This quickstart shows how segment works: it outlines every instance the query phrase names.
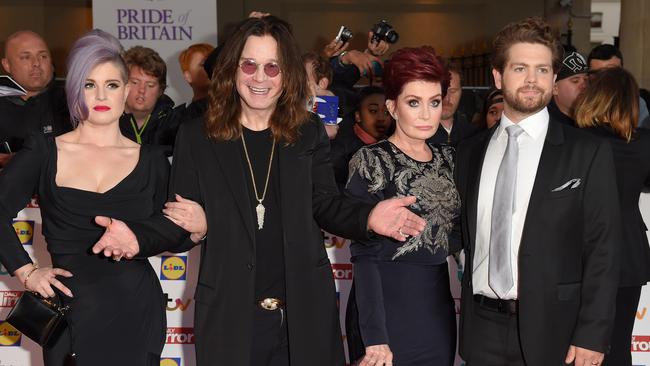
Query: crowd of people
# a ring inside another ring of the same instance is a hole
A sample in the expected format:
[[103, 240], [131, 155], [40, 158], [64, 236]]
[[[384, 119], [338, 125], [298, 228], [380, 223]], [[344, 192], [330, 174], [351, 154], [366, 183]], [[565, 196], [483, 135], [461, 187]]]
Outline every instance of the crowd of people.
[[[477, 113], [462, 106], [463, 71], [427, 46], [391, 49], [395, 46], [369, 32], [367, 50], [348, 50], [349, 44], [336, 38], [319, 53], [300, 51], [289, 23], [270, 14], [258, 13], [240, 22], [222, 45], [194, 44], [180, 53], [178, 66], [194, 94], [190, 105], [176, 105], [165, 93], [168, 67], [155, 50], [138, 45], [125, 51], [114, 36], [96, 29], [77, 40], [69, 52], [65, 88], [56, 87], [49, 49], [41, 36], [29, 31], [17, 31], [6, 40], [2, 66], [27, 94], [0, 97], [0, 200], [0, 261], [28, 290], [70, 306], [65, 332], [43, 348], [45, 365], [158, 365], [164, 343], [165, 307], [161, 287], [147, 258], [166, 251], [182, 252], [198, 245], [202, 252], [194, 308], [197, 365], [345, 365], [335, 288], [321, 230], [350, 239], [354, 279], [347, 306], [346, 329], [349, 361], [360, 366], [454, 365], [458, 332], [460, 353], [468, 365], [631, 365], [630, 340], [641, 289], [650, 278], [650, 249], [638, 204], [640, 194], [650, 183], [650, 116], [634, 77], [623, 68], [623, 55], [611, 44], [595, 47], [586, 59], [571, 46], [562, 46], [549, 25], [537, 17], [508, 24], [494, 37], [492, 68], [494, 82]], [[37, 267], [19, 242], [10, 220], [37, 193], [52, 267]], [[460, 259], [465, 254], [459, 327], [449, 285], [448, 258]], [[338, 123], [323, 123], [315, 112], [320, 99], [338, 96]]]

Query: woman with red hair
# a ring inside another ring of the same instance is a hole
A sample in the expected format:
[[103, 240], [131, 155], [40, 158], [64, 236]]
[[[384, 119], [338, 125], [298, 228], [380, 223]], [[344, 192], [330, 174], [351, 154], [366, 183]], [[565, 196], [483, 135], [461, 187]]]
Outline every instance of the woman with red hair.
[[425, 141], [435, 134], [440, 122], [442, 102], [448, 88], [450, 76], [443, 61], [431, 47], [399, 49], [387, 64], [383, 79], [386, 96], [386, 105], [396, 124], [395, 132], [387, 139], [361, 148], [350, 161], [349, 176], [346, 188], [346, 194], [370, 203], [393, 197], [416, 196], [418, 201], [409, 208], [428, 222], [421, 233], [402, 242], [386, 237], [377, 236], [370, 240], [352, 242], [351, 249], [355, 280], [348, 307], [348, 338], [351, 362], [360, 361], [360, 366], [373, 365], [454, 365], [456, 324], [454, 306], [449, 287], [447, 256], [461, 248], [458, 232], [460, 201], [453, 179], [454, 164], [452, 147], [429, 144]]

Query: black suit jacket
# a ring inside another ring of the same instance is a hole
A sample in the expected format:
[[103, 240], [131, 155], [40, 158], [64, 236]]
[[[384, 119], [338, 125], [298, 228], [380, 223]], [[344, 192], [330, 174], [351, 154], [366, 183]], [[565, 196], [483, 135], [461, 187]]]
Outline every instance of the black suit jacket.
[[611, 145], [614, 158], [618, 191], [621, 207], [622, 229], [623, 240], [619, 243], [620, 251], [621, 269], [619, 286], [643, 286], [650, 280], [650, 249], [646, 232], [647, 228], [643, 220], [639, 207], [639, 199], [641, 191], [650, 187], [650, 130], [638, 129], [632, 140], [628, 143], [608, 128], [603, 127], [599, 128], [589, 128], [585, 130], [608, 141]]
[[[198, 119], [183, 124], [178, 133], [173, 162], [170, 191], [199, 202], [205, 209], [208, 222], [208, 238], [201, 248], [201, 261], [195, 298], [196, 302], [195, 325], [197, 365], [249, 365], [255, 286], [255, 221], [245, 171], [246, 163], [241, 157], [241, 140], [214, 142], [206, 137], [202, 120]], [[280, 196], [284, 243], [286, 282], [286, 295], [291, 365], [337, 366], [345, 364], [332, 270], [324, 245], [321, 228], [343, 237], [360, 239], [366, 237], [367, 218], [372, 206], [339, 196], [329, 159], [329, 141], [322, 123], [316, 118], [301, 125], [299, 141], [291, 145], [278, 144]], [[148, 222], [128, 223], [138, 238], [142, 255], [154, 252], [179, 240], [182, 235], [176, 226], [162, 217]]]
[[[620, 242], [619, 204], [616, 189], [614, 165], [609, 144], [572, 127], [565, 126], [551, 119], [537, 170], [523, 229], [518, 258], [519, 278], [518, 286], [520, 339], [524, 357], [529, 366], [562, 365], [570, 344], [602, 352], [608, 349], [613, 322], [619, 270], [617, 246]], [[460, 144], [457, 153], [457, 185], [462, 201], [463, 244], [466, 255], [466, 269], [462, 281], [462, 293], [460, 331], [460, 353], [466, 361], [473, 361], [473, 346], [483, 341], [473, 336], [473, 305], [472, 271], [477, 222], [477, 204], [482, 165], [487, 145], [496, 128], [492, 128]], [[574, 177], [582, 180], [579, 186], [552, 192]]]

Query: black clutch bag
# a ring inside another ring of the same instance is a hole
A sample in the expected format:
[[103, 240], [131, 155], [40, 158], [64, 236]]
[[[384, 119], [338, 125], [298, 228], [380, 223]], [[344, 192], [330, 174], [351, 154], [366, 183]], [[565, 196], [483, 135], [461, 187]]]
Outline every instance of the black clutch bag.
[[52, 341], [57, 339], [67, 324], [65, 318], [65, 314], [69, 308], [60, 306], [56, 297], [52, 299], [44, 298], [37, 293], [25, 290], [5, 320], [22, 333], [42, 346], [48, 345]]

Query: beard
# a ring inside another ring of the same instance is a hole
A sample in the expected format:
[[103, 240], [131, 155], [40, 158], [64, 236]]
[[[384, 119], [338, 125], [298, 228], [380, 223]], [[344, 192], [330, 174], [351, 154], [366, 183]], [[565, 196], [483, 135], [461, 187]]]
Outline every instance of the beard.
[[[546, 91], [538, 86], [525, 86], [517, 89], [514, 93], [511, 90], [503, 89], [504, 100], [514, 111], [528, 115], [535, 113], [548, 105], [552, 97], [552, 94], [550, 90]], [[535, 91], [539, 94], [528, 96], [524, 96], [520, 94], [529, 91]]]

